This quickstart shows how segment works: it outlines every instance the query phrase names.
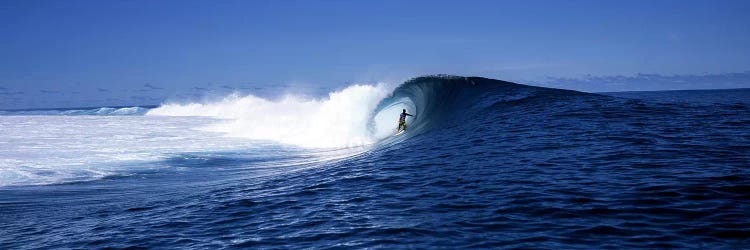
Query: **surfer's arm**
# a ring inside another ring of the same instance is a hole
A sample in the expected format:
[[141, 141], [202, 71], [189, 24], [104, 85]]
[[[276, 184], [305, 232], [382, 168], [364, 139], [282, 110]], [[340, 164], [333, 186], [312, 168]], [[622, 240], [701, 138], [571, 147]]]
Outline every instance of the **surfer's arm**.
[[406, 115], [409, 116], [414, 116], [412, 115], [407, 113]]

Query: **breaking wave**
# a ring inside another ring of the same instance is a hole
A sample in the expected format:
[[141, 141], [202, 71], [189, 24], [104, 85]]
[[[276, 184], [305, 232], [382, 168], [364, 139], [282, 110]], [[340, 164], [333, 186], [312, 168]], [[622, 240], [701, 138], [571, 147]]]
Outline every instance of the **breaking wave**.
[[522, 85], [503, 81], [474, 77], [436, 76], [427, 76], [412, 79], [391, 90], [387, 84], [369, 85], [353, 85], [339, 91], [331, 92], [326, 98], [312, 99], [289, 95], [277, 100], [270, 100], [251, 95], [244, 96], [233, 94], [215, 102], [193, 103], [167, 103], [148, 111], [146, 115], [165, 116], [205, 116], [219, 118], [225, 120], [204, 129], [225, 134], [232, 137], [241, 137], [258, 140], [266, 140], [306, 147], [347, 147], [369, 145], [383, 141], [391, 142], [397, 139], [392, 137], [395, 131], [399, 114], [404, 109], [415, 116], [408, 118], [409, 129], [403, 139], [426, 132], [431, 128], [447, 121], [461, 120], [492, 103], [527, 98], [541, 91], [564, 91]]

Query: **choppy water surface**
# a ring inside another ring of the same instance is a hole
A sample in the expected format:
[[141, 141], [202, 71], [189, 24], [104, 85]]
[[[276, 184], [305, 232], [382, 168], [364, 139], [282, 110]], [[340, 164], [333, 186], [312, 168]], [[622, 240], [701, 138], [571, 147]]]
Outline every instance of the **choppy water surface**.
[[[630, 93], [602, 95], [532, 87], [481, 78], [427, 77], [407, 82], [382, 101], [375, 112], [400, 104], [416, 112], [410, 129], [404, 136], [386, 139], [375, 145], [342, 149], [310, 149], [272, 144], [253, 144], [225, 138], [215, 149], [195, 146], [181, 152], [172, 141], [187, 145], [201, 140], [168, 129], [149, 136], [168, 149], [152, 159], [107, 168], [109, 174], [89, 179], [63, 180], [58, 184], [6, 185], [0, 188], [0, 246], [5, 249], [42, 248], [307, 248], [349, 247], [408, 248], [748, 248], [750, 239], [750, 91], [744, 90], [719, 91]], [[13, 116], [0, 116], [4, 134], [22, 122], [65, 120], [76, 124], [70, 116]], [[181, 129], [190, 125], [191, 117], [169, 119], [143, 116], [130, 116], [114, 120], [120, 125], [159, 121]], [[39, 163], [5, 152], [4, 168]], [[85, 141], [89, 137], [59, 134], [35, 140], [69, 138]], [[87, 118], [85, 123], [94, 128], [112, 117]], [[44, 175], [31, 165], [13, 174]], [[7, 139], [0, 139], [0, 147], [24, 153]], [[148, 153], [162, 150], [154, 145]]]

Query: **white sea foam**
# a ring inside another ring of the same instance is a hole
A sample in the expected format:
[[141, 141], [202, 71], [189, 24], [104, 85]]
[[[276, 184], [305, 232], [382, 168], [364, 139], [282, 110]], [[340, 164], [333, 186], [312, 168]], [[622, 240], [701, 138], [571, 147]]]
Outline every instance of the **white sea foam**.
[[[339, 148], [352, 147], [355, 151], [320, 156], [320, 160], [332, 159], [362, 152], [366, 147], [353, 147], [372, 144], [394, 132], [401, 106], [392, 105], [376, 114], [372, 114], [380, 101], [387, 96], [390, 90], [382, 85], [355, 85], [329, 94], [325, 99], [311, 99], [290, 95], [278, 100], [269, 100], [250, 95], [246, 96], [230, 95], [217, 102], [178, 104], [166, 104], [152, 110], [145, 116], [59, 115], [59, 111], [51, 115], [18, 115], [0, 116], [0, 186], [53, 184], [75, 181], [86, 181], [112, 175], [133, 173], [144, 169], [167, 167], [160, 160], [183, 153], [200, 152], [250, 152], [268, 146], [267, 142], [271, 142], [316, 148]], [[121, 114], [131, 114], [142, 112], [139, 107], [118, 109], [108, 108], [97, 109], [94, 113]]]
[[390, 89], [384, 84], [376, 85], [353, 85], [342, 90], [330, 93], [327, 98], [317, 99], [304, 98], [292, 95], [288, 95], [278, 100], [269, 100], [250, 95], [242, 96], [235, 94], [228, 96], [221, 100], [214, 102], [180, 104], [176, 103], [168, 103], [149, 111], [146, 115], [155, 116], [206, 116], [225, 119], [225, 121], [202, 128], [208, 131], [221, 132], [228, 136], [271, 141], [305, 147], [348, 147], [372, 144], [383, 137], [392, 133], [396, 126], [398, 113], [389, 118], [389, 122], [375, 122], [374, 127], [370, 125], [372, 113], [380, 101], [390, 93]]
[[36, 185], [89, 180], [116, 174], [125, 174], [145, 168], [153, 168], [164, 167], [157, 164], [142, 164], [149, 162], [153, 162], [176, 153], [242, 150], [256, 146], [257, 142], [223, 137], [219, 134], [192, 129], [213, 123], [216, 119], [189, 117], [108, 116], [49, 116], [33, 115], [31, 116], [0, 116], [0, 186], [17, 185]]

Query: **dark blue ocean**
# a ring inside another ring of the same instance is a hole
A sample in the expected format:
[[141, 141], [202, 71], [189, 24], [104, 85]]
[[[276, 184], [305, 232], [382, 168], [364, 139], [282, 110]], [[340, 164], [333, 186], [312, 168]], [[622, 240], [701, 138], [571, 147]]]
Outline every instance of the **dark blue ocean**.
[[[87, 158], [87, 154], [55, 153], [73, 145], [48, 150], [57, 157], [43, 162], [45, 168], [31, 166], [19, 156], [34, 147], [18, 149], [18, 145], [38, 128], [55, 124], [76, 124], [90, 115], [55, 115], [6, 111], [1, 115], [0, 148], [14, 148], [14, 154], [0, 152], [6, 170], [16, 167], [25, 171], [5, 172], [8, 185], [0, 186], [0, 249], [219, 249], [258, 248], [262, 249], [437, 248], [538, 248], [542, 249], [603, 248], [641, 248], [750, 249], [750, 89], [607, 93], [599, 94], [535, 87], [484, 78], [438, 76], [415, 78], [401, 85], [378, 104], [376, 111], [401, 104], [415, 114], [405, 135], [389, 137], [367, 147], [315, 149], [272, 144], [223, 150], [227, 143], [217, 144], [215, 150], [189, 148], [195, 141], [172, 138], [181, 145], [154, 160], [137, 162], [135, 166], [103, 165], [113, 173], [87, 179], [86, 171], [60, 172], [54, 163]], [[149, 137], [101, 136], [100, 141], [117, 140], [118, 151], [148, 143]], [[130, 115], [107, 119], [109, 127], [142, 117], [142, 107]], [[179, 126], [180, 121], [164, 119], [153, 127]], [[61, 174], [70, 174], [64, 181], [43, 182]], [[95, 160], [80, 160], [86, 164], [100, 164]], [[75, 137], [79, 133], [73, 130], [64, 136]], [[37, 141], [53, 140], [42, 136]]]

